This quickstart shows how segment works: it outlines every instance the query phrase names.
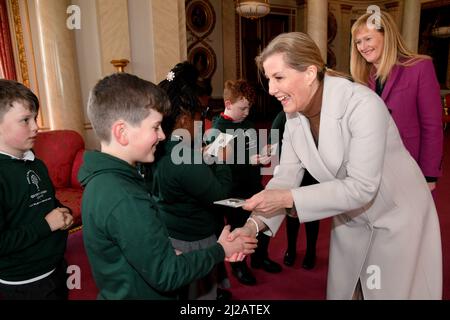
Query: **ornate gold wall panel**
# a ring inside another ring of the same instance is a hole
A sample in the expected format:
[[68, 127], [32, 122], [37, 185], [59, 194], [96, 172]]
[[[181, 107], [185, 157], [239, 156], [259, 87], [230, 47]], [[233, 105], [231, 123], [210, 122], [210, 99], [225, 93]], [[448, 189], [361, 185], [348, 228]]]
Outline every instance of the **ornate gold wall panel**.
[[14, 28], [15, 37], [17, 45], [19, 62], [19, 70], [22, 81], [27, 87], [30, 87], [29, 75], [28, 72], [27, 59], [25, 49], [22, 24], [21, 20], [19, 4], [18, 0], [10, 0], [10, 3], [13, 16]]

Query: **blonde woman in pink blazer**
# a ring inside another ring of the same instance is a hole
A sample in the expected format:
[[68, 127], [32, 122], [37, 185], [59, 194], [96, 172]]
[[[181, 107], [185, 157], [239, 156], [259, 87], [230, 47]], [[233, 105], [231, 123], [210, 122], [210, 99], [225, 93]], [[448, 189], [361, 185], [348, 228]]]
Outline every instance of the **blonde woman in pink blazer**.
[[437, 179], [442, 173], [443, 134], [442, 125], [442, 110], [439, 87], [431, 58], [427, 56], [415, 54], [407, 48], [392, 17], [388, 13], [380, 12], [379, 28], [370, 20], [371, 14], [362, 15], [354, 24], [352, 30], [351, 72], [355, 81], [367, 85], [381, 97], [387, 106], [399, 130], [403, 142], [406, 148], [419, 165], [428, 183], [430, 190], [434, 190]]

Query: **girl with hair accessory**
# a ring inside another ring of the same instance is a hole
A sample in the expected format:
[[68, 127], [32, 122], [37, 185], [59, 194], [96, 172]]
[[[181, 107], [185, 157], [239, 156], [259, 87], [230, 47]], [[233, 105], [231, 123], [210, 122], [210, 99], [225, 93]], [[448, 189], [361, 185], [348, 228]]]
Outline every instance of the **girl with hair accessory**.
[[[168, 94], [171, 106], [162, 123], [163, 130], [169, 137], [160, 150], [152, 174], [152, 190], [157, 199], [157, 204], [169, 232], [171, 242], [174, 248], [182, 252], [188, 252], [209, 247], [216, 242], [218, 229], [223, 228], [223, 216], [214, 206], [212, 202], [228, 198], [231, 185], [231, 174], [228, 166], [218, 164], [208, 165], [197, 159], [203, 159], [200, 150], [193, 150], [193, 139], [201, 138], [201, 132], [198, 127], [201, 123], [202, 106], [198, 99], [196, 86], [198, 75], [197, 71], [193, 65], [187, 62], [183, 62], [176, 65], [159, 85]], [[227, 277], [217, 271], [220, 265], [212, 270], [207, 276], [188, 285], [179, 292], [182, 300], [213, 300], [217, 298], [219, 282]], [[184, 160], [181, 162], [174, 158], [178, 156]]]
[[378, 29], [369, 23], [370, 14], [363, 15], [355, 22], [352, 29], [351, 72], [356, 81], [368, 86], [378, 94], [386, 104], [398, 128], [403, 142], [406, 148], [419, 165], [431, 191], [435, 189], [437, 179], [442, 175], [443, 140], [442, 119], [442, 108], [440, 96], [440, 89], [431, 58], [427, 56], [416, 54], [407, 48], [394, 20], [389, 14], [381, 11]]

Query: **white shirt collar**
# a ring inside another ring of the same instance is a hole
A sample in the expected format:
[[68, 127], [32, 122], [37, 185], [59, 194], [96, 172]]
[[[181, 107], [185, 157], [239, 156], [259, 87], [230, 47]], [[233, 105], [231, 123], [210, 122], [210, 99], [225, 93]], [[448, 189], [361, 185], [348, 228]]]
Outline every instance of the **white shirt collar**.
[[29, 150], [25, 152], [22, 158], [18, 158], [18, 157], [12, 155], [5, 152], [0, 151], [0, 153], [8, 156], [12, 158], [12, 159], [21, 160], [33, 161], [35, 160], [35, 156], [33, 152], [30, 150]]

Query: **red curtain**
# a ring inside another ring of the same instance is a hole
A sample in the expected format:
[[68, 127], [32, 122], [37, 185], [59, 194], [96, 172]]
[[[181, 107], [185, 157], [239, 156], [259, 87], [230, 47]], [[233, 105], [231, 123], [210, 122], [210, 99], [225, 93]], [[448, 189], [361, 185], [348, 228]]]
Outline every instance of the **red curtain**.
[[7, 79], [13, 80], [17, 80], [16, 75], [14, 60], [12, 45], [10, 34], [10, 30], [8, 20], [8, 16], [6, 4], [6, 0], [0, 0], [0, 72], [1, 76]]

